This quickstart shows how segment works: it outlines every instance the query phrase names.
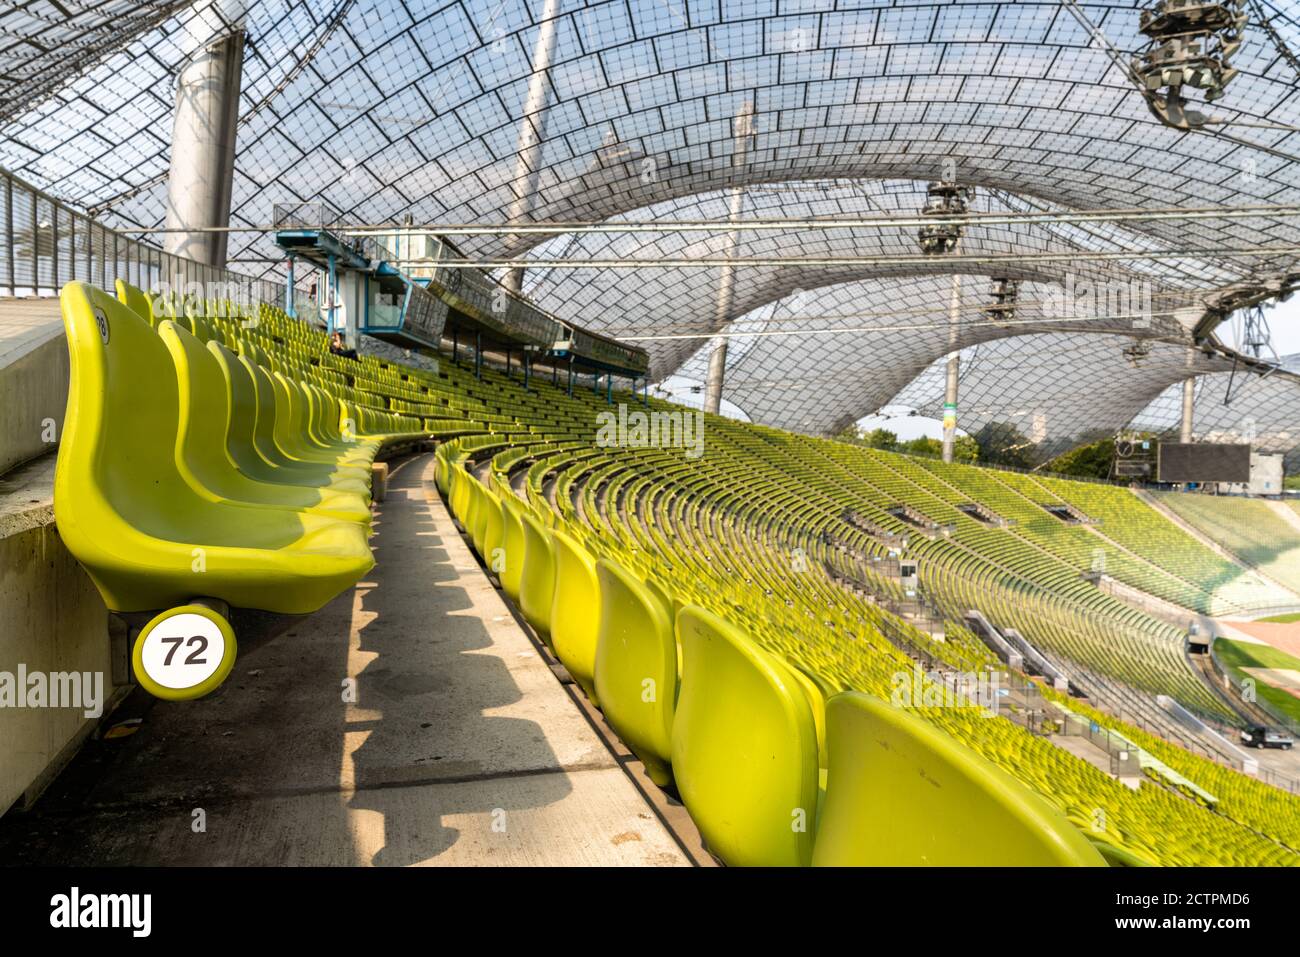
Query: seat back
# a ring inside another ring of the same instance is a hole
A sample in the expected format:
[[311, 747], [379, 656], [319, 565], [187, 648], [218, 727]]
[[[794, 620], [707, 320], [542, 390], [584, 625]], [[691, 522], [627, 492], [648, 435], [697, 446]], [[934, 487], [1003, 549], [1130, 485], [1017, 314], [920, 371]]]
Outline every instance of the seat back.
[[1001, 769], [917, 715], [860, 692], [850, 691], [833, 696], [827, 704], [828, 769], [826, 795], [817, 833], [814, 863], [820, 865], [922, 866], [1026, 866], [1105, 865], [1100, 855], [1064, 815]]
[[524, 560], [524, 541], [521, 514], [524, 507], [513, 493], [506, 488], [499, 496], [503, 509], [502, 547], [504, 552], [504, 565], [499, 573], [499, 579], [503, 589], [510, 598], [517, 603], [519, 599], [520, 585]]
[[794, 662], [787, 659], [786, 664], [790, 674], [804, 695], [814, 721], [818, 747], [819, 767], [824, 768], [828, 767], [828, 753], [826, 748], [825, 723], [826, 698], [818, 684]]
[[524, 543], [524, 561], [520, 585], [520, 609], [531, 626], [549, 643], [550, 639], [550, 619], [555, 586], [555, 574], [553, 548], [549, 534], [532, 514], [525, 512], [521, 514]]
[[[70, 513], [78, 501], [104, 495], [104, 504], [118, 512], [128, 523], [146, 529], [156, 524], [156, 518], [173, 508], [172, 500], [193, 501], [172, 457], [178, 431], [178, 385], [168, 351], [145, 319], [112, 297], [84, 283], [68, 283], [60, 294], [71, 366], [67, 417], [56, 467], [56, 512]], [[67, 523], [59, 516], [61, 533]]]
[[500, 574], [503, 568], [501, 550], [503, 530], [503, 507], [497, 494], [484, 486], [481, 492], [481, 554], [485, 564], [492, 573]]
[[265, 369], [252, 360], [244, 353], [238, 357], [253, 385], [257, 408], [255, 423], [254, 441], [257, 451], [267, 461], [276, 465], [291, 465], [294, 461], [281, 450], [275, 440], [276, 424], [279, 406], [272, 381]]
[[257, 393], [253, 379], [248, 369], [228, 347], [215, 340], [209, 342], [206, 347], [213, 356], [223, 380], [229, 401], [229, 417], [226, 424], [226, 447], [232, 459], [245, 474], [265, 480], [272, 465], [260, 456], [255, 443], [258, 411]]
[[555, 581], [550, 621], [551, 643], [561, 662], [594, 703], [598, 703], [594, 683], [596, 649], [600, 622], [600, 591], [593, 557], [577, 540], [565, 532], [554, 529], [551, 533], [554, 552]]
[[803, 866], [811, 860], [818, 796], [818, 759], [815, 726], [804, 695], [784, 664], [760, 648], [736, 628], [702, 608], [688, 605], [677, 614], [676, 628], [683, 652], [683, 671], [672, 731], [671, 763], [678, 790], [710, 851], [731, 866]]
[[135, 312], [143, 319], [152, 325], [157, 326], [158, 319], [155, 315], [151, 298], [141, 289], [118, 278], [115, 282], [116, 295], [119, 301]]
[[665, 787], [671, 780], [671, 734], [677, 694], [677, 647], [670, 607], [620, 565], [604, 557], [595, 563], [600, 592], [600, 614], [594, 677], [595, 689], [606, 720], [644, 764], [653, 781]]
[[226, 450], [226, 426], [230, 419], [230, 404], [225, 379], [215, 357], [198, 339], [170, 320], [165, 320], [158, 325], [158, 335], [172, 356], [179, 387], [179, 429], [176, 452], [179, 467], [192, 481], [217, 494], [227, 494], [223, 489], [229, 482], [235, 467]]

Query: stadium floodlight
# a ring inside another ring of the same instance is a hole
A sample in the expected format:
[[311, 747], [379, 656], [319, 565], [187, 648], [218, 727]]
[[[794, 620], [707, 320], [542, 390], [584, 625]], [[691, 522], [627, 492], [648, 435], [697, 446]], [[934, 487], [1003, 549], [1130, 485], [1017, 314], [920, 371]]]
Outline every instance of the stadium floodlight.
[[[923, 216], [941, 216], [945, 217], [962, 216], [967, 213], [973, 194], [973, 188], [946, 181], [928, 183], [927, 199], [921, 212]], [[958, 223], [944, 222], [922, 226], [918, 232], [918, 241], [923, 252], [927, 254], [941, 255], [954, 252], [963, 233], [963, 226]]]
[[1122, 353], [1127, 362], [1135, 369], [1141, 368], [1141, 362], [1150, 356], [1150, 344], [1144, 340], [1138, 340], [1122, 348]]
[[992, 324], [1001, 327], [1005, 327], [1015, 322], [1018, 302], [1019, 280], [1003, 277], [997, 277], [992, 280], [993, 284], [992, 293], [993, 302], [983, 310], [984, 317]]
[[1132, 59], [1132, 68], [1153, 113], [1168, 125], [1183, 129], [1204, 126], [1208, 118], [1198, 111], [1188, 110], [1184, 87], [1202, 89], [1206, 103], [1218, 100], [1239, 71], [1231, 66], [1231, 59], [1243, 41], [1247, 18], [1243, 0], [1208, 2], [1204, 0], [1160, 0], [1153, 7], [1142, 11], [1139, 30], [1150, 42]]

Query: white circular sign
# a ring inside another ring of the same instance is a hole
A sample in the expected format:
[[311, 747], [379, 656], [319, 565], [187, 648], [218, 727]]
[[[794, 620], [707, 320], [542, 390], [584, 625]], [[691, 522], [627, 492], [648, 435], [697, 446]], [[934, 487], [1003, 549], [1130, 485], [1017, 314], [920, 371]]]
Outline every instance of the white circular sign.
[[192, 688], [211, 678], [221, 666], [226, 654], [226, 640], [216, 622], [200, 614], [185, 612], [168, 618], [156, 625], [145, 638], [141, 652], [141, 666], [150, 679], [162, 687], [177, 690]]

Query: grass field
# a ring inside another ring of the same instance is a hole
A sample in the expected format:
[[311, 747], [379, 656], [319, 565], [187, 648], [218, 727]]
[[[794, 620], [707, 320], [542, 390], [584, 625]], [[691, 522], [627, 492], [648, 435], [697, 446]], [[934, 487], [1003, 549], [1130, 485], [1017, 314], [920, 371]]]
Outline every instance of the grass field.
[[1272, 623], [1292, 623], [1300, 621], [1300, 612], [1268, 617], [1257, 619], [1258, 621]]
[[[1220, 638], [1214, 643], [1214, 651], [1220, 662], [1239, 679], [1251, 676], [1242, 672], [1242, 668], [1265, 668], [1300, 671], [1300, 659], [1267, 645], [1236, 641]], [[1274, 688], [1260, 680], [1256, 680], [1257, 697], [1265, 701], [1272, 710], [1288, 717], [1296, 723], [1300, 723], [1300, 699], [1280, 689]]]

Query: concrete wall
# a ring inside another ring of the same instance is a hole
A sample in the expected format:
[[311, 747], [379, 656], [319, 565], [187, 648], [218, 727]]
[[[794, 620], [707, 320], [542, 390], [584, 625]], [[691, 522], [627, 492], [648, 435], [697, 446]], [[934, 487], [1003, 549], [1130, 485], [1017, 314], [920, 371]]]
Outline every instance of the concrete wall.
[[[49, 500], [28, 510], [0, 513], [0, 670], [16, 680], [20, 665], [29, 672], [88, 672], [101, 674], [105, 711], [112, 705], [125, 682], [125, 639], [114, 646], [109, 637], [108, 613], [95, 587], [63, 544], [53, 521], [52, 505]], [[23, 707], [0, 707], [0, 812], [35, 795], [53, 777], [100, 721], [85, 716], [81, 708]]]
[[[17, 465], [48, 452], [54, 447], [48, 440], [61, 437], [68, 391], [69, 371], [67, 349], [57, 300], [0, 300], [0, 399], [5, 413], [0, 417], [0, 476]], [[47, 419], [53, 422], [53, 429], [46, 429]]]

